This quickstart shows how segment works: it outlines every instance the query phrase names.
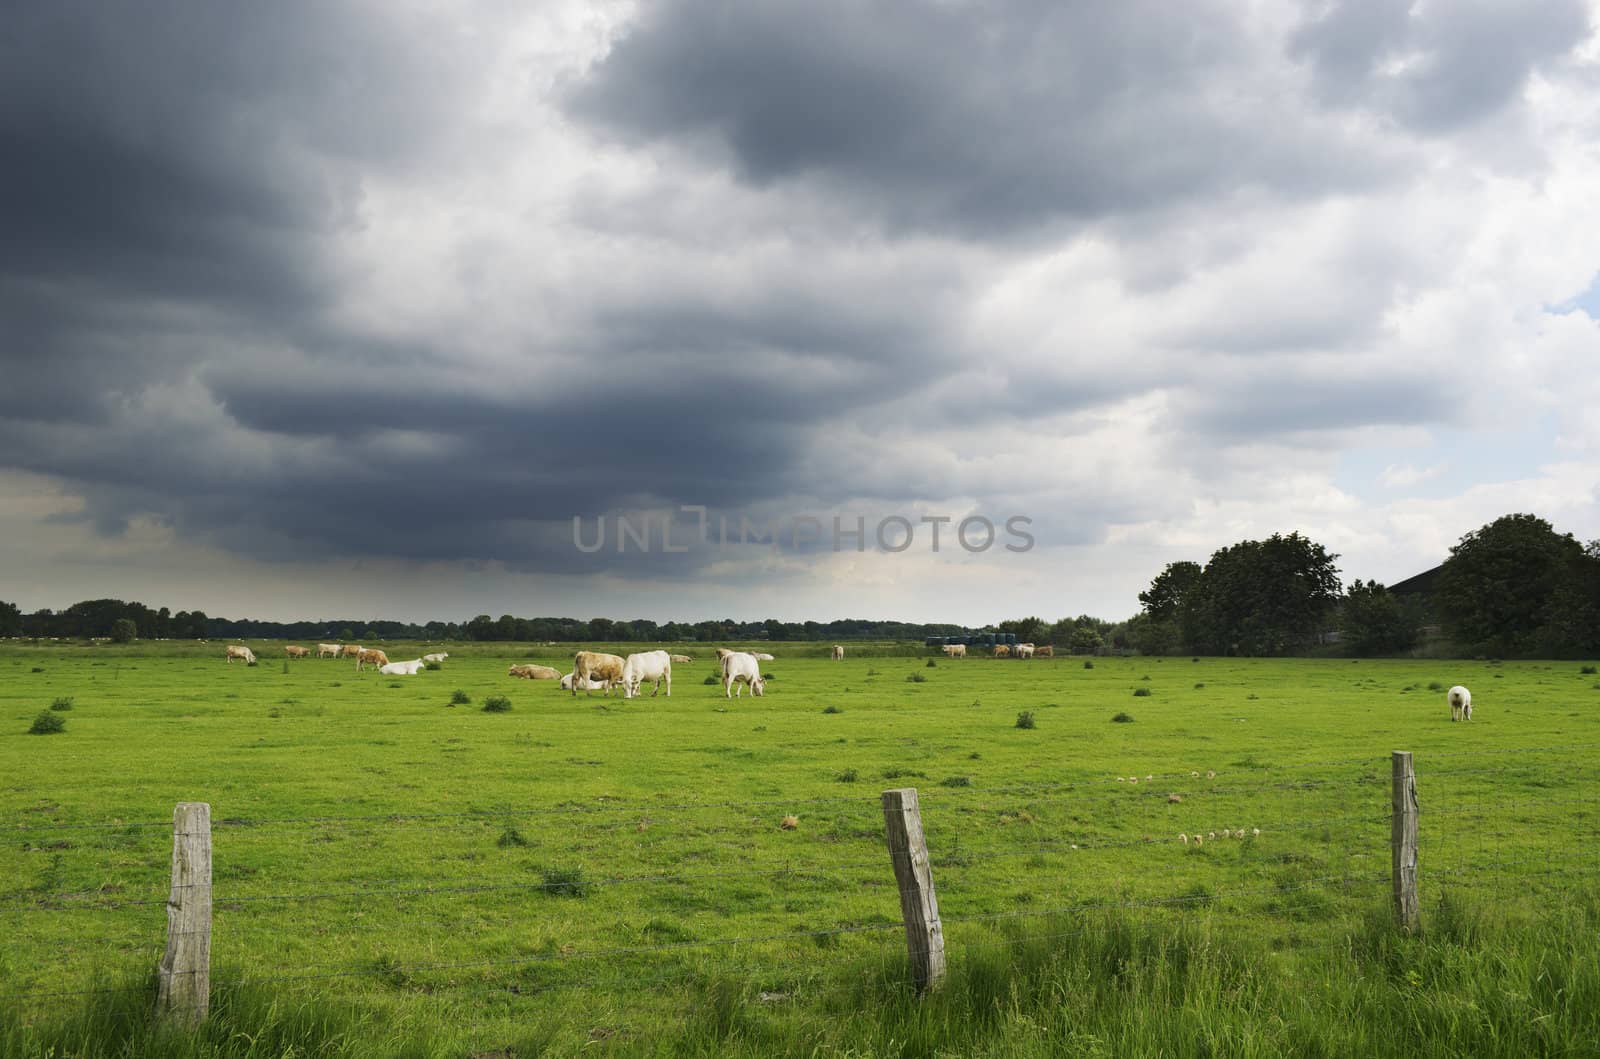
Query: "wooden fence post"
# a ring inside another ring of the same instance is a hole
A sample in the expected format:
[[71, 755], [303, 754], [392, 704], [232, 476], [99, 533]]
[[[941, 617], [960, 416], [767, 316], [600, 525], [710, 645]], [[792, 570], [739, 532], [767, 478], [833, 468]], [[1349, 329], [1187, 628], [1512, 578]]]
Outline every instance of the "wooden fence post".
[[1415, 933], [1421, 929], [1417, 877], [1419, 804], [1411, 752], [1393, 751], [1392, 756], [1392, 820], [1391, 843], [1393, 900], [1396, 923], [1405, 933]]
[[884, 790], [882, 802], [886, 825], [886, 836], [899, 892], [912, 971], [919, 990], [926, 992], [937, 989], [944, 978], [946, 966], [944, 942], [916, 788]]
[[209, 1003], [209, 960], [212, 902], [212, 847], [209, 804], [183, 801], [175, 807], [171, 890], [167, 906], [168, 928], [165, 952], [159, 965], [158, 1006], [163, 1013], [198, 1023], [207, 1016]]

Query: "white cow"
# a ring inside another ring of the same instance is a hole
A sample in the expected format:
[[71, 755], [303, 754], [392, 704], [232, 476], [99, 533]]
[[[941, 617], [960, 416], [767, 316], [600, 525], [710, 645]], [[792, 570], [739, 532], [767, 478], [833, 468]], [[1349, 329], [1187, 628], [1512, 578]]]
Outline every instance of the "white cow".
[[945, 655], [951, 658], [965, 658], [967, 647], [965, 644], [948, 644], [942, 646], [942, 650]]
[[[750, 653], [730, 652], [722, 658], [721, 671], [725, 697], [734, 697], [733, 686], [749, 683], [753, 696], [761, 696], [764, 692], [764, 680], [760, 672], [758, 657]], [[739, 692], [741, 697], [743, 689], [741, 685]]]
[[752, 656], [759, 661], [770, 661], [774, 660], [774, 656], [768, 653], [752, 652]]
[[1447, 699], [1450, 706], [1452, 721], [1465, 720], [1470, 722], [1472, 715], [1471, 696], [1469, 690], [1463, 686], [1458, 685], [1450, 688], [1447, 694]]
[[225, 662], [228, 664], [237, 659], [253, 665], [256, 661], [256, 657], [251, 649], [246, 646], [238, 645], [229, 645], [226, 649]]
[[1032, 658], [1035, 650], [1035, 645], [1031, 643], [1020, 643], [1015, 646], [1014, 651], [1014, 657], [1021, 658]]
[[668, 698], [671, 693], [671, 658], [668, 652], [657, 650], [628, 655], [624, 663], [622, 679], [625, 698], [632, 698], [638, 695], [644, 682], [654, 682], [655, 686], [652, 696], [658, 695], [664, 682]]
[[844, 659], [844, 647], [841, 645], [833, 645], [831, 651], [831, 660], [838, 661]]
[[448, 652], [440, 652], [436, 653], [432, 653], [422, 656], [422, 661], [426, 663], [428, 662], [441, 663], [445, 661], [448, 657]]
[[422, 657], [411, 661], [395, 662], [382, 665], [378, 669], [381, 675], [400, 675], [404, 676], [417, 675], [423, 668], [425, 663]]
[[[573, 690], [574, 678], [574, 674], [570, 672], [560, 679], [560, 690]], [[606, 686], [603, 682], [592, 680], [587, 680], [584, 684], [580, 686], [580, 690], [601, 690]]]
[[319, 643], [317, 646], [317, 656], [319, 659], [325, 657], [338, 657], [341, 652], [341, 645], [337, 644], [331, 644]]

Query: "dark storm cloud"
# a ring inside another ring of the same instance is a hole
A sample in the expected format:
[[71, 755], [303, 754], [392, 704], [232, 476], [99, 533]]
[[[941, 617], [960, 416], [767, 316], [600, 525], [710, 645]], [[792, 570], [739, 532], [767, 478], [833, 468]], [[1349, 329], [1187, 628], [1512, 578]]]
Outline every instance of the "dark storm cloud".
[[1311, 62], [1322, 98], [1339, 104], [1365, 107], [1390, 115], [1414, 129], [1429, 133], [1445, 132], [1494, 113], [1518, 97], [1530, 74], [1566, 56], [1590, 34], [1589, 17], [1583, 0], [1472, 0], [1468, 2], [1416, 4], [1408, 0], [1340, 0], [1296, 32], [1291, 49]]
[[1005, 5], [904, 3], [726, 4], [710, 0], [676, 0], [653, 6], [586, 79], [572, 88], [567, 105], [574, 115], [633, 140], [690, 143], [723, 152], [738, 173], [754, 185], [810, 180], [844, 192], [893, 225], [949, 230], [980, 239], [1048, 224], [1173, 205], [1253, 186], [1292, 196], [1371, 183], [1389, 171], [1393, 158], [1349, 140], [1345, 130], [1292, 113], [1256, 63], [1243, 11], [1224, 5], [1010, 3]]

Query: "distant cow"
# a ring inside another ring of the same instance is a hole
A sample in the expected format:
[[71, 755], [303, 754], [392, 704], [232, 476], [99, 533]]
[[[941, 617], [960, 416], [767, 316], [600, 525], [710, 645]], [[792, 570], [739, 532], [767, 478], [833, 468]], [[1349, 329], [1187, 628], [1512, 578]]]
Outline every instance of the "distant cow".
[[[574, 674], [570, 673], [561, 677], [559, 686], [561, 690], [573, 690], [574, 686]], [[598, 681], [590, 680], [586, 680], [581, 690], [600, 690], [606, 686]]]
[[411, 661], [387, 663], [379, 667], [379, 673], [385, 675], [402, 675], [406, 676], [417, 675], [423, 668], [425, 663], [422, 657]]
[[575, 677], [572, 692], [575, 696], [579, 685], [592, 680], [602, 684], [603, 693], [608, 696], [611, 687], [621, 682], [623, 674], [624, 659], [617, 655], [597, 652], [580, 651], [575, 655], [573, 672]]
[[304, 646], [290, 645], [286, 645], [285, 650], [287, 657], [293, 659], [304, 659], [310, 655], [310, 650]]
[[443, 663], [448, 657], [448, 652], [439, 652], [422, 655], [422, 660], [426, 663], [430, 662], [435, 663]]
[[342, 657], [359, 657], [363, 649], [361, 645], [350, 644], [346, 644], [341, 647], [340, 652]]
[[659, 693], [664, 682], [669, 699], [671, 692], [671, 657], [666, 651], [654, 651], [631, 654], [625, 659], [622, 681], [625, 698], [634, 698], [640, 693], [643, 682], [654, 682], [653, 698]]
[[1053, 657], [1053, 648], [1050, 644], [1037, 647], [1035, 653], [1036, 657]]
[[1014, 651], [1014, 656], [1018, 658], [1032, 658], [1036, 647], [1031, 643], [1022, 643], [1015, 646]]
[[770, 661], [774, 660], [774, 656], [770, 653], [752, 652], [752, 656], [759, 661]]
[[1452, 722], [1461, 720], [1470, 721], [1472, 716], [1471, 696], [1469, 690], [1463, 686], [1458, 685], [1450, 688], [1447, 694], [1447, 699], [1450, 706]]
[[954, 658], [965, 658], [967, 649], [966, 644], [948, 644], [942, 646], [942, 651], [947, 657]]
[[225, 656], [226, 665], [235, 660], [241, 660], [249, 664], [254, 664], [257, 660], [252, 650], [246, 646], [238, 645], [227, 645]]
[[530, 680], [551, 679], [558, 679], [560, 675], [557, 669], [546, 666], [534, 664], [512, 664], [508, 670], [508, 676]]
[[377, 649], [360, 649], [357, 657], [356, 668], [359, 673], [364, 664], [380, 667], [390, 664], [384, 651]]
[[674, 654], [669, 657], [674, 664], [687, 664], [693, 662], [693, 657], [680, 654]]
[[1006, 645], [996, 645], [993, 649], [993, 657], [998, 658], [1009, 657], [1011, 653], [1011, 648]]
[[[760, 672], [758, 659], [753, 654], [736, 652], [731, 652], [723, 657], [721, 666], [722, 682], [726, 697], [735, 697], [732, 689], [735, 685], [750, 684], [753, 696], [761, 696], [764, 692], [764, 680]], [[742, 685], [738, 692], [742, 696]]]
[[341, 645], [337, 644], [332, 644], [318, 643], [316, 652], [318, 658], [331, 657], [339, 657], [341, 653]]
[[845, 651], [843, 645], [833, 645], [831, 651], [831, 660], [838, 661], [843, 660]]

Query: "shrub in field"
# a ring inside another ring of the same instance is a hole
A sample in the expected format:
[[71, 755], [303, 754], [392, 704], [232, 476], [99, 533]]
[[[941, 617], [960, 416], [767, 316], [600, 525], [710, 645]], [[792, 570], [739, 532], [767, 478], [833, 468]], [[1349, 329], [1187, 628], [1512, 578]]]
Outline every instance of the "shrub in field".
[[431, 671], [439, 671], [443, 669], [443, 664], [436, 661], [429, 661], [424, 663], [424, 669]]
[[1136, 697], [1149, 697], [1151, 694], [1151, 689], [1144, 687], [1141, 687], [1134, 689], [1133, 694]]
[[35, 666], [31, 668], [31, 673], [35, 674], [39, 674], [45, 672], [44, 668], [39, 666]]
[[922, 683], [926, 682], [926, 675], [921, 673], [911, 673], [906, 678], [907, 682], [918, 683]]
[[1147, 674], [1146, 674], [1141, 677], [1141, 681], [1150, 681], [1151, 677]]
[[1033, 729], [1037, 726], [1032, 711], [1021, 711], [1017, 716], [1015, 723], [1015, 727], [1019, 729]]
[[845, 769], [835, 774], [834, 778], [836, 782], [845, 783], [853, 783], [857, 781], [858, 777], [858, 772], [854, 769]]
[[709, 675], [703, 679], [703, 684], [708, 686], [720, 684], [720, 680], [718, 676], [714, 675]]
[[1597, 673], [1597, 668], [1593, 665], [1586, 665], [1581, 667], [1580, 672], [1581, 675], [1593, 675]]
[[1133, 716], [1125, 712], [1117, 712], [1111, 719], [1113, 723], [1134, 723], [1135, 719]]
[[822, 713], [831, 715], [841, 713], [841, 709], [835, 705], [830, 705], [823, 708]]
[[485, 712], [506, 712], [511, 710], [512, 706], [511, 701], [506, 696], [490, 696], [484, 702], [482, 709]]
[[925, 773], [918, 770], [896, 767], [892, 767], [883, 771], [883, 778], [887, 780], [891, 780], [903, 778], [920, 778], [925, 777]]
[[1444, 690], [1444, 685], [1436, 680], [1428, 684], [1428, 690], [1437, 692]]
[[1206, 686], [1204, 682], [1197, 682], [1194, 686], [1195, 689], [1202, 689]]
[[928, 668], [935, 668], [937, 665], [936, 659], [930, 658], [926, 660], [925, 667]]
[[65, 730], [65, 720], [57, 714], [47, 710], [40, 713], [34, 720], [28, 733], [39, 735], [60, 733]]
[[964, 776], [952, 776], [939, 781], [940, 786], [952, 788], [971, 787], [971, 782], [970, 777]]
[[56, 697], [50, 705], [50, 709], [56, 711], [67, 711], [73, 709], [74, 699], [71, 697]]
[[1085, 660], [1083, 664], [1083, 668], [1087, 670], [1091, 670], [1095, 668], [1092, 660]]
[[464, 705], [472, 703], [471, 697], [462, 689], [456, 689], [452, 694], [450, 701], [450, 705]]
[[545, 868], [542, 873], [544, 883], [543, 888], [547, 894], [580, 898], [588, 895], [592, 887], [580, 866], [567, 867]]
[[496, 845], [501, 848], [518, 847], [524, 847], [528, 845], [528, 841], [514, 825], [508, 823], [496, 841]]

